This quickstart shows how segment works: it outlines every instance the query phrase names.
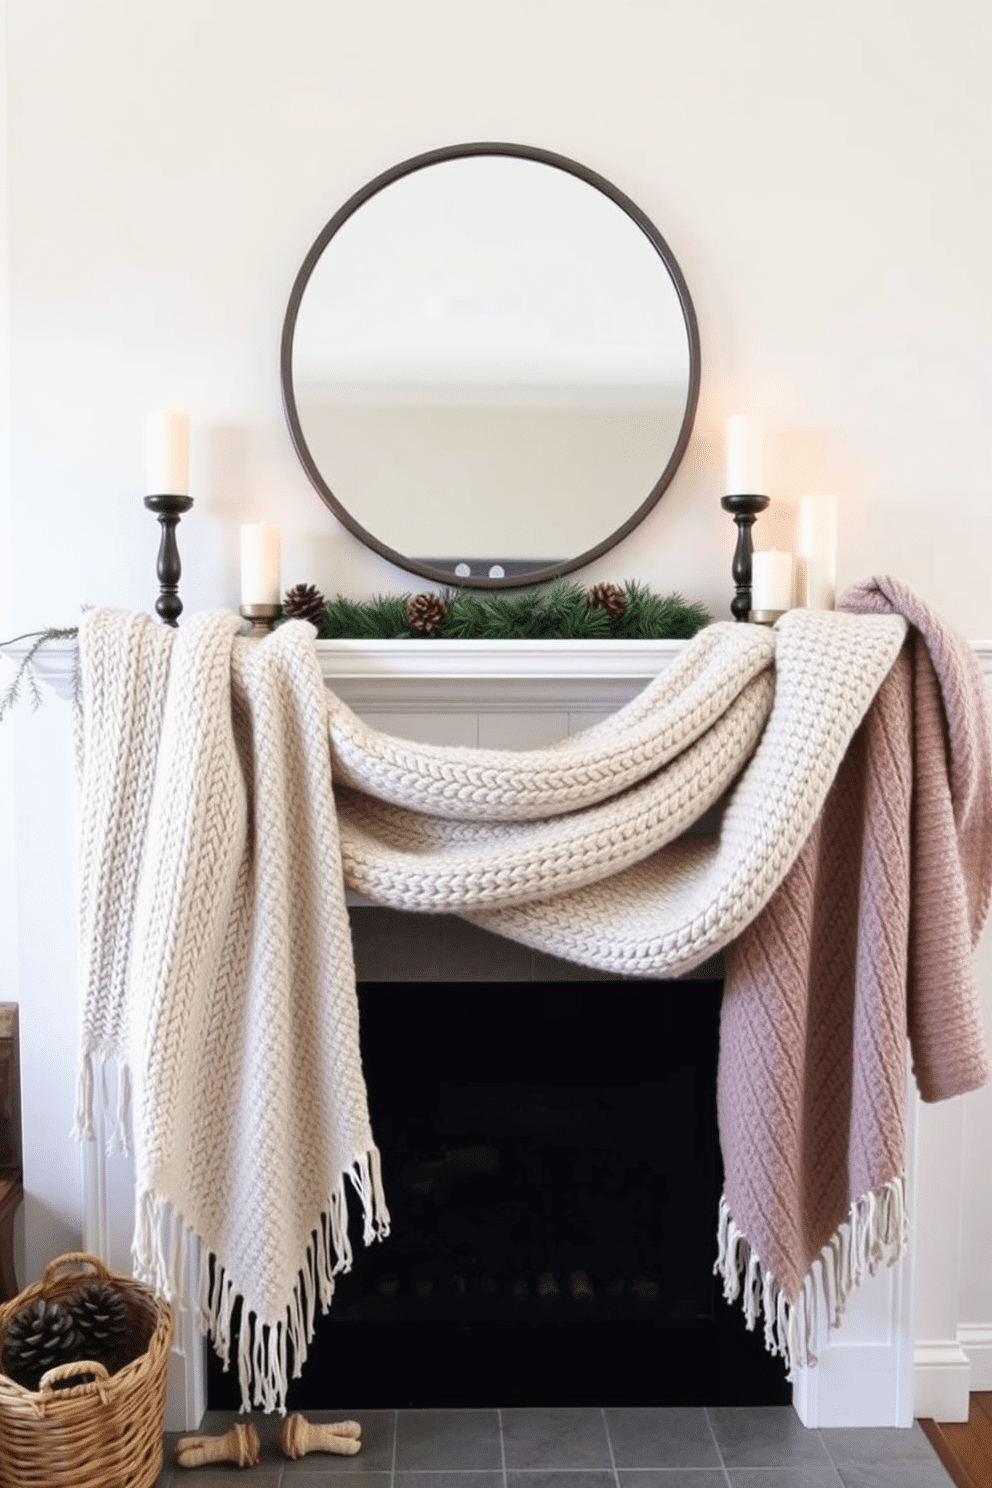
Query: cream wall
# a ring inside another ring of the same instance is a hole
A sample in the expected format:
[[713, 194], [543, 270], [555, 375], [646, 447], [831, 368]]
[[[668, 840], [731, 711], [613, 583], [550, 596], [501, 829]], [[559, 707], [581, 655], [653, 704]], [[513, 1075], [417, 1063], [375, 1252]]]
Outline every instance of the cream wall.
[[[639, 578], [725, 611], [733, 529], [719, 508], [723, 419], [736, 408], [763, 412], [777, 431], [771, 455], [773, 508], [757, 534], [767, 544], [802, 489], [835, 489], [841, 498], [840, 581], [888, 570], [908, 581], [971, 638], [992, 636], [992, 291], [988, 264], [992, 227], [992, 11], [985, 0], [838, 0], [828, 7], [785, 0], [475, 0], [364, 0], [6, 0], [9, 375], [0, 379], [11, 435], [0, 500], [0, 614], [5, 634], [75, 619], [83, 602], [149, 606], [158, 529], [142, 507], [142, 416], [151, 405], [186, 406], [194, 418], [193, 511], [181, 527], [186, 608], [236, 604], [238, 524], [267, 517], [284, 528], [285, 577], [358, 596], [411, 584], [337, 528], [296, 464], [281, 414], [277, 347], [286, 298], [302, 255], [326, 218], [361, 183], [401, 158], [447, 142], [484, 138], [527, 142], [565, 153], [608, 176], [656, 220], [683, 268], [698, 312], [704, 369], [696, 433], [677, 481], [641, 529], [581, 578]], [[31, 1271], [75, 1235], [79, 1222], [78, 1156], [66, 1137], [72, 1118], [71, 756], [67, 716], [58, 704], [3, 728], [0, 873], [0, 993], [23, 1003]], [[969, 1323], [992, 1332], [990, 1100], [968, 1104], [968, 1214], [961, 1286]]]
[[662, 227], [685, 271], [700, 317], [704, 375], [696, 437], [682, 476], [646, 525], [600, 568], [724, 604], [731, 530], [719, 507], [722, 419], [738, 406], [762, 410], [778, 428], [772, 495], [791, 498], [807, 485], [836, 488], [842, 497], [841, 579], [889, 567], [936, 601], [971, 636], [992, 633], [990, 442], [983, 427], [992, 392], [992, 296], [988, 286], [990, 111], [987, 84], [992, 14], [982, 0], [801, 6], [781, 0], [755, 4], [568, 0], [338, 4], [309, 0], [9, 0], [9, 172], [16, 624], [74, 616], [81, 601], [148, 603], [156, 527], [141, 507], [143, 410], [161, 402], [189, 407], [195, 420], [194, 515], [182, 525], [189, 606], [236, 600], [235, 532], [243, 517], [272, 516], [286, 529], [286, 574], [357, 592], [406, 583], [333, 527], [295, 462], [283, 424], [277, 376], [278, 336], [287, 293], [304, 250], [333, 208], [370, 176], [405, 155], [449, 141], [492, 136], [542, 144], [596, 167], [633, 196]]

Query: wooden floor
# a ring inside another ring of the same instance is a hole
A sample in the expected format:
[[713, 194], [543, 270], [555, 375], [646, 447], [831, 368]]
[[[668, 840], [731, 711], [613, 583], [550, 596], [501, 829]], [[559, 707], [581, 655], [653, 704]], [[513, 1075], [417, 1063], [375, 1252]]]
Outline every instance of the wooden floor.
[[968, 1423], [940, 1423], [927, 1419], [920, 1420], [921, 1426], [958, 1488], [992, 1488], [992, 1392], [971, 1393]]

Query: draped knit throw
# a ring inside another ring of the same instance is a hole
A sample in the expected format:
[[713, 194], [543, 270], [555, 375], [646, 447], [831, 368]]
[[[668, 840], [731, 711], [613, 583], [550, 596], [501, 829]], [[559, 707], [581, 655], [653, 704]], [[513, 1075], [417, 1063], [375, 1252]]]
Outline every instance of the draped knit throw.
[[[676, 663], [606, 721], [547, 749], [502, 751], [419, 745], [372, 730], [324, 687], [309, 624], [290, 621], [261, 642], [244, 636], [237, 615], [205, 614], [174, 631], [138, 614], [95, 609], [81, 621], [80, 816], [81, 1055], [77, 1133], [94, 1139], [98, 1088], [110, 1063], [117, 1067], [116, 1137], [133, 1147], [136, 1171], [135, 1271], [194, 1312], [225, 1361], [236, 1344], [243, 1405], [284, 1410], [289, 1373], [302, 1367], [316, 1314], [351, 1261], [346, 1188], [355, 1191], [366, 1244], [390, 1230], [361, 1066], [346, 887], [391, 908], [456, 913], [518, 941], [609, 974], [672, 979], [727, 950], [717, 1105], [727, 1182], [718, 1218], [718, 1272], [789, 1369], [812, 1362], [819, 1308], [833, 1325], [863, 1271], [903, 1253], [906, 1033], [922, 1098], [940, 1100], [988, 1079], [970, 956], [992, 893], [992, 749], [983, 680], [971, 650], [894, 580], [877, 580], [848, 594], [845, 612], [790, 611], [774, 629], [714, 623], [687, 645]], [[688, 830], [721, 799], [726, 801], [715, 836]], [[188, 1237], [198, 1240], [199, 1271], [187, 1275]]]

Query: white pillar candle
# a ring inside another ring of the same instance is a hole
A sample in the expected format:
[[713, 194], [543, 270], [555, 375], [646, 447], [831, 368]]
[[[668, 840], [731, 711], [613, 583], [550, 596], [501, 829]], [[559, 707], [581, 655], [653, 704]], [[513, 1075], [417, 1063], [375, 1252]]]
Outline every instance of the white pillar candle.
[[272, 524], [261, 523], [241, 526], [241, 605], [279, 605], [281, 598], [281, 573], [280, 530]]
[[834, 607], [836, 582], [837, 525], [837, 498], [833, 495], [807, 495], [800, 498], [797, 531], [798, 604], [807, 608], [830, 609]]
[[149, 412], [146, 421], [145, 448], [147, 495], [188, 495], [189, 435], [189, 415], [184, 412], [160, 409]]
[[755, 551], [752, 555], [752, 575], [751, 590], [753, 611], [785, 611], [793, 606], [793, 556], [791, 552], [774, 549]]
[[727, 425], [726, 464], [726, 477], [725, 494], [732, 495], [746, 494], [753, 495], [766, 494], [764, 460], [764, 425], [761, 419], [748, 415], [737, 414], [729, 417]]

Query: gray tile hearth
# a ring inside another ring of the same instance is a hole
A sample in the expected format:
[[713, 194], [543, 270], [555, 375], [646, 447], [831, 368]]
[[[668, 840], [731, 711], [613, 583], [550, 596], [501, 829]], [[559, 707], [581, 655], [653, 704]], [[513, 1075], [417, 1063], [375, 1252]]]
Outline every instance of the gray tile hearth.
[[619, 1473], [620, 1488], [726, 1488], [727, 1482], [723, 1469], [676, 1469], [628, 1471]]
[[482, 1470], [502, 1470], [499, 1412], [495, 1410], [460, 1410], [401, 1410], [397, 1413], [396, 1428], [395, 1468], [398, 1473], [413, 1470], [447, 1471]]
[[790, 1406], [755, 1409], [736, 1407], [715, 1408], [706, 1411], [726, 1468], [742, 1468], [826, 1466], [831, 1462], [820, 1433], [804, 1427]]
[[688, 1468], [718, 1468], [722, 1465], [715, 1439], [705, 1410], [690, 1408], [609, 1408], [604, 1412], [617, 1469]]
[[547, 1470], [539, 1472], [507, 1472], [508, 1488], [616, 1488], [616, 1481], [612, 1471], [575, 1470]]
[[[513, 1408], [502, 1411], [502, 1428], [505, 1465], [508, 1471], [519, 1475], [514, 1477], [515, 1488], [529, 1488], [522, 1475], [526, 1471], [545, 1469], [607, 1471], [613, 1484], [610, 1448], [603, 1411], [593, 1408], [550, 1408], [544, 1409]], [[586, 1488], [596, 1488], [590, 1480]]]
[[841, 1428], [825, 1429], [820, 1432], [832, 1460], [841, 1470], [853, 1464], [908, 1465], [932, 1465], [936, 1459], [933, 1448], [917, 1423], [908, 1431], [880, 1428], [864, 1431]]
[[801, 1465], [789, 1467], [765, 1467], [754, 1469], [728, 1470], [727, 1477], [732, 1488], [837, 1488], [841, 1481], [834, 1466]]
[[[294, 1462], [284, 1461], [279, 1448], [280, 1418], [253, 1416], [263, 1441], [262, 1459], [245, 1482], [260, 1488], [374, 1488], [950, 1488], [951, 1481], [917, 1424], [909, 1430], [807, 1430], [789, 1408], [529, 1408], [450, 1410], [346, 1410], [305, 1413], [313, 1423], [356, 1418], [363, 1426], [362, 1451], [349, 1458], [316, 1453]], [[173, 1466], [174, 1434], [166, 1440], [166, 1461], [157, 1488], [218, 1488], [233, 1481], [231, 1467], [185, 1470]], [[201, 1429], [206, 1434], [223, 1434], [239, 1417], [232, 1413], [207, 1413]]]

